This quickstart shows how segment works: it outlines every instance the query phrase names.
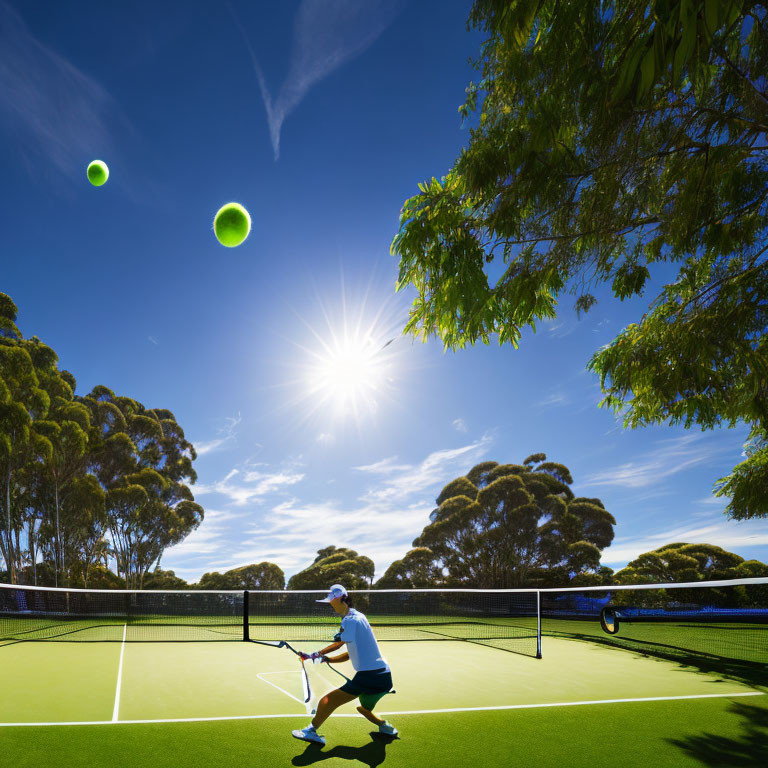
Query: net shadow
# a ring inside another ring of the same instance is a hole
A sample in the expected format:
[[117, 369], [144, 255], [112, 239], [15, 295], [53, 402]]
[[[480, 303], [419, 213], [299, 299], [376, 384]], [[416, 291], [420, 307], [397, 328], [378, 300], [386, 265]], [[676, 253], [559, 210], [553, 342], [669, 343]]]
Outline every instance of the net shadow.
[[572, 632], [560, 633], [552, 631], [549, 635], [577, 641], [586, 642], [623, 651], [633, 652], [649, 658], [657, 658], [677, 663], [680, 667], [710, 675], [714, 674], [757, 688], [768, 688], [768, 672], [766, 664], [727, 658], [695, 651], [688, 648], [644, 640], [586, 633], [581, 634]]

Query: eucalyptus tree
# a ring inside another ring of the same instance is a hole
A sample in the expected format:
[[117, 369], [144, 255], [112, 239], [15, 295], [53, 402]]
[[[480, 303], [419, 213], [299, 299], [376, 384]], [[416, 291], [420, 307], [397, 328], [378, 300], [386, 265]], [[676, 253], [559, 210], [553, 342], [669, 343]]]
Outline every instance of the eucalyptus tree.
[[148, 590], [185, 590], [191, 587], [183, 578], [177, 576], [173, 570], [164, 570], [158, 567], [146, 573], [143, 584], [143, 589]]
[[546, 456], [542, 453], [529, 456], [522, 465], [487, 462], [476, 465], [467, 474], [448, 483], [437, 498], [438, 507], [430, 514], [430, 522], [413, 543], [413, 547], [426, 547], [433, 553], [435, 568], [443, 568], [447, 585], [483, 588], [504, 588], [548, 584], [562, 584], [575, 577], [598, 572], [601, 551], [612, 543], [615, 521], [599, 499], [575, 497], [570, 487], [573, 481], [569, 470], [563, 465], [546, 461]]
[[62, 566], [69, 579], [69, 583], [82, 583], [87, 589], [93, 568], [104, 559], [111, 549], [107, 536], [106, 494], [95, 477], [89, 474], [80, 474], [70, 482], [61, 500], [61, 504], [65, 525], [62, 532], [57, 535], [61, 537], [61, 552], [67, 555], [67, 569], [62, 558]]
[[68, 552], [65, 543], [66, 536], [62, 532], [62, 508], [70, 510], [73, 516], [72, 527], [81, 525], [81, 516], [76, 504], [67, 504], [67, 498], [72, 491], [81, 499], [83, 490], [93, 488], [93, 484], [85, 480], [88, 463], [88, 444], [90, 428], [90, 412], [84, 404], [74, 399], [75, 379], [69, 372], [53, 369], [47, 376], [44, 384], [50, 399], [48, 418], [37, 426], [38, 431], [46, 437], [51, 447], [43, 462], [44, 474], [41, 497], [45, 501], [55, 528], [54, 566], [58, 585], [58, 573], [66, 574], [68, 560], [71, 567], [76, 567], [81, 554], [74, 551]]
[[370, 588], [374, 576], [375, 568], [373, 561], [369, 558], [359, 554], [354, 550], [347, 548], [338, 548], [332, 545], [319, 550], [315, 559], [309, 567], [291, 577], [288, 582], [287, 589], [325, 589], [334, 583], [340, 583], [348, 589], [365, 589]]
[[55, 365], [55, 353], [35, 338], [27, 340], [2, 336], [0, 340], [0, 375], [3, 380], [4, 397], [0, 401], [0, 551], [6, 563], [10, 580], [15, 583], [22, 557], [19, 536], [23, 523], [22, 511], [17, 502], [18, 491], [17, 482], [22, 472], [31, 464], [49, 457], [52, 449], [50, 442], [37, 429], [43, 424], [50, 405], [50, 397], [41, 382]]
[[588, 367], [599, 375], [605, 397], [601, 404], [622, 413], [627, 427], [667, 422], [705, 428], [746, 422], [751, 430], [745, 460], [716, 484], [717, 493], [731, 498], [726, 511], [737, 519], [768, 515], [768, 259], [768, 94], [764, 85], [768, 63], [768, 8], [755, 0], [581, 0], [476, 0], [469, 21], [486, 37], [476, 63], [482, 79], [470, 85], [460, 114], [473, 122], [469, 142], [445, 177], [420, 184], [419, 193], [405, 202], [392, 252], [400, 257], [399, 287], [413, 286], [417, 292], [406, 331], [424, 337], [435, 335], [452, 349], [493, 337], [517, 346], [523, 328], [557, 316], [559, 295], [571, 291], [579, 314], [594, 305], [596, 288], [606, 282], [617, 300], [644, 295], [653, 272], [666, 282], [640, 319], [592, 357]]
[[133, 399], [117, 397], [105, 387], [98, 387], [87, 397], [75, 396], [76, 381], [70, 373], [59, 370], [57, 354], [35, 337], [25, 340], [16, 325], [17, 307], [7, 295], [0, 293], [0, 552], [12, 582], [26, 562], [37, 582], [38, 556], [42, 556], [46, 581], [50, 570], [56, 583], [61, 575], [88, 583], [91, 569], [112, 550], [128, 583], [141, 585], [142, 577], [168, 547], [180, 541], [202, 521], [203, 509], [196, 503], [187, 483], [194, 483], [194, 451], [170, 410], [148, 409]]
[[283, 590], [285, 586], [285, 575], [281, 568], [273, 562], [264, 561], [260, 563], [247, 565], [228, 570], [224, 573], [214, 572], [205, 573], [196, 586], [200, 589], [233, 590]]
[[201, 523], [204, 513], [203, 508], [195, 502], [187, 482], [194, 483], [197, 477], [191, 464], [195, 457], [194, 447], [186, 440], [182, 429], [171, 412], [165, 409], [148, 409], [134, 399], [117, 396], [106, 387], [99, 386], [80, 400], [90, 409], [93, 426], [93, 449], [90, 454], [90, 467], [106, 492], [106, 513], [119, 573], [125, 577], [128, 586], [141, 586], [144, 576], [161, 557], [165, 549], [181, 541]]
[[[654, 583], [659, 584], [718, 581], [755, 577], [768, 577], [768, 565], [756, 560], [746, 560], [741, 556], [714, 545], [685, 543], [666, 544], [658, 549], [640, 555], [615, 575], [616, 582], [622, 584]], [[763, 607], [768, 599], [768, 586], [763, 584], [733, 584], [726, 587], [711, 587], [703, 591], [696, 588], [676, 587], [673, 592], [668, 588], [618, 592], [613, 596], [617, 605], [652, 606], [661, 595], [680, 603], [699, 604], [704, 597], [708, 604], [729, 607]]]
[[[12, 407], [13, 399], [10, 385], [5, 382], [3, 367], [0, 367], [0, 450], [4, 455], [10, 453], [11, 447], [10, 434], [10, 425], [6, 419], [16, 414]], [[0, 293], [0, 343], [20, 339], [22, 335], [15, 323], [18, 311], [16, 306], [7, 294]], [[12, 557], [12, 529], [10, 503], [7, 497], [2, 509], [5, 514], [0, 515], [0, 553], [5, 563], [6, 569], [11, 579], [14, 571], [11, 561]]]
[[23, 337], [16, 323], [18, 316], [18, 309], [12, 299], [7, 294], [0, 292], [0, 338], [8, 340], [18, 340]]
[[374, 585], [376, 589], [417, 588], [432, 588], [440, 586], [446, 581], [442, 566], [438, 563], [434, 552], [426, 547], [417, 547], [408, 551], [403, 558], [392, 562], [380, 579]]
[[712, 544], [671, 543], [640, 555], [615, 574], [615, 581], [620, 584], [694, 582], [768, 576], [768, 565], [756, 560], [747, 561], [739, 555]]

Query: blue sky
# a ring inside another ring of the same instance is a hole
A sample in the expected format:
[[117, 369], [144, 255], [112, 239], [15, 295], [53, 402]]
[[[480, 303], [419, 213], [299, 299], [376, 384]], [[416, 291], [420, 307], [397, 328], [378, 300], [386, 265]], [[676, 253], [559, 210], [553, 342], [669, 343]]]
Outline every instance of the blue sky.
[[[598, 306], [580, 321], [564, 295], [559, 319], [524, 335], [521, 348], [478, 347], [445, 354], [439, 341], [414, 342], [400, 335], [413, 293], [393, 293], [398, 261], [388, 253], [401, 205], [421, 180], [445, 173], [469, 137], [457, 114], [480, 38], [465, 28], [471, 3], [457, 0], [299, 0], [276, 3], [171, 2], [118, 4], [98, 2], [23, 3], [0, 0], [1, 289], [17, 302], [21, 332], [49, 343], [76, 377], [81, 395], [100, 383], [153, 407], [170, 408], [198, 450], [196, 498], [207, 510], [202, 527], [164, 556], [162, 565], [193, 582], [204, 572], [272, 559], [289, 575], [310, 563], [317, 549], [334, 543], [373, 557], [380, 575], [424, 527], [441, 487], [480, 461], [519, 462], [536, 451], [571, 468], [576, 494], [600, 498], [617, 519], [615, 543], [603, 554], [603, 563], [618, 568], [639, 553], [672, 541], [704, 541], [768, 562], [768, 522], [726, 521], [711, 486], [740, 459], [745, 427], [703, 433], [664, 426], [625, 432], [612, 414], [598, 408], [599, 382], [584, 369], [592, 353], [640, 315], [654, 293], [620, 304], [603, 291]], [[355, 400], [339, 401], [339, 387], [319, 373], [346, 337], [362, 338], [372, 366]], [[250, 210], [254, 230], [238, 249], [221, 248], [210, 229], [215, 210], [234, 199]], [[86, 183], [85, 167], [96, 156], [110, 164], [110, 181], [98, 190]], [[654, 275], [656, 289], [670, 273]]]

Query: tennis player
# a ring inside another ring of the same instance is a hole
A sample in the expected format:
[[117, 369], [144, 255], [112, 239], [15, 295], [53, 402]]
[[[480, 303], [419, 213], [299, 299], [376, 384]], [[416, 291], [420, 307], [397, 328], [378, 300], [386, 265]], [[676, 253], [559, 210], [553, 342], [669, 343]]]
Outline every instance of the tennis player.
[[[339, 706], [359, 698], [358, 712], [379, 727], [380, 733], [396, 737], [398, 732], [394, 727], [374, 714], [373, 710], [377, 702], [392, 689], [391, 671], [380, 651], [366, 616], [352, 607], [351, 599], [343, 585], [336, 584], [331, 587], [326, 598], [316, 601], [330, 604], [334, 611], [342, 617], [340, 633], [336, 635], [332, 644], [318, 652], [304, 655], [307, 659], [321, 659], [329, 663], [340, 663], [350, 660], [356, 672], [353, 678], [338, 689], [327, 694], [319, 701], [316, 715], [308, 726], [300, 730], [292, 730], [294, 738], [325, 745], [325, 738], [317, 733], [318, 729]], [[346, 652], [330, 657], [326, 655], [340, 649], [346, 644]]]

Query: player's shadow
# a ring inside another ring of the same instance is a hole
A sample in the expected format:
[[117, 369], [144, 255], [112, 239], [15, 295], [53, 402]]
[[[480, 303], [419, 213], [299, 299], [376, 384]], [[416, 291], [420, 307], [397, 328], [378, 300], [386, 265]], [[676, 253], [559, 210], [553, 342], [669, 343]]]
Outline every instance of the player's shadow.
[[372, 768], [381, 765], [386, 758], [386, 747], [398, 738], [371, 731], [371, 741], [360, 747], [355, 747], [343, 745], [338, 745], [326, 750], [323, 746], [315, 743], [309, 743], [303, 753], [293, 758], [291, 763], [295, 766], [308, 766], [321, 761], [336, 758], [358, 761]]

